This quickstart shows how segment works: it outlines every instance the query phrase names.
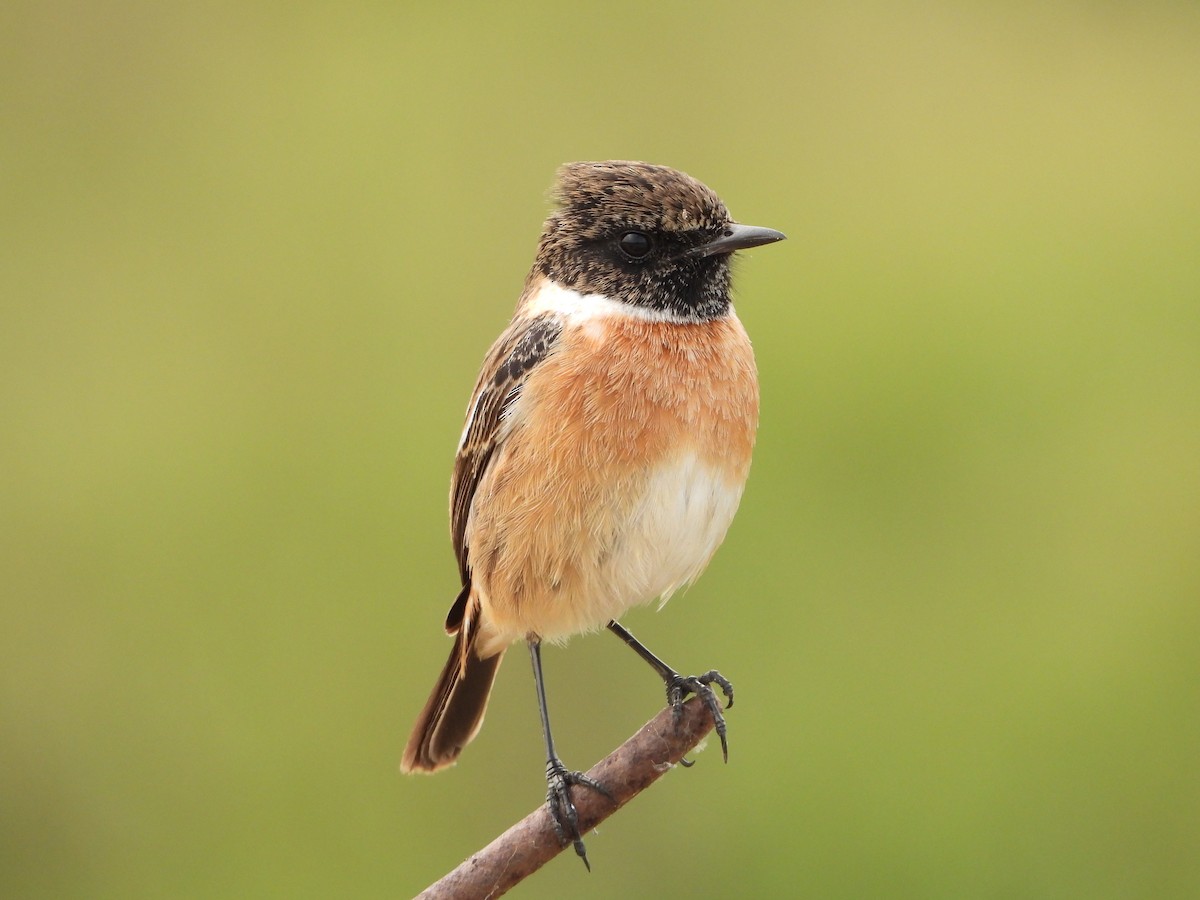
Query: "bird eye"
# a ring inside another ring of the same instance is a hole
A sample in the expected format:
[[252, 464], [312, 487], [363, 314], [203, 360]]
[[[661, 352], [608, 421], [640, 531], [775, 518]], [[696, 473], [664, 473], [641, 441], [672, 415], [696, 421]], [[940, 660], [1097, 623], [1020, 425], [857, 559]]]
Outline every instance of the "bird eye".
[[622, 234], [618, 241], [618, 245], [625, 255], [634, 260], [641, 260], [648, 256], [653, 248], [653, 242], [647, 234], [637, 231], [629, 231]]

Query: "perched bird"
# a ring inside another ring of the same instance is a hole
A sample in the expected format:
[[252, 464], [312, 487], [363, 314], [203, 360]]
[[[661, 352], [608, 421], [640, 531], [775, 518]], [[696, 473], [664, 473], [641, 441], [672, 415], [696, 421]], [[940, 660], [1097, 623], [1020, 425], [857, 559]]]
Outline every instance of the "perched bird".
[[714, 670], [697, 677], [682, 676], [641, 645], [617, 620], [628, 608], [666, 597], [700, 575], [724, 537], [739, 503], [750, 465], [759, 409], [756, 369], [749, 339], [730, 302], [731, 253], [785, 239], [777, 230], [735, 224], [716, 193], [681, 171], [640, 162], [613, 161], [568, 163], [557, 172], [556, 209], [547, 220], [514, 317], [485, 357], [468, 409], [451, 483], [451, 533], [463, 586], [444, 623], [455, 645], [403, 751], [402, 772], [433, 772], [452, 764], [479, 729], [498, 666], [509, 645], [525, 640], [530, 651], [547, 752], [548, 806], [559, 834], [588, 863], [569, 789], [574, 784], [605, 793], [603, 786], [565, 767], [555, 750], [550, 730], [540, 656], [540, 643], [606, 627], [634, 649], [666, 682], [668, 702], [677, 708], [692, 693], [707, 703], [727, 758], [725, 722], [712, 683], [732, 702], [732, 685]]

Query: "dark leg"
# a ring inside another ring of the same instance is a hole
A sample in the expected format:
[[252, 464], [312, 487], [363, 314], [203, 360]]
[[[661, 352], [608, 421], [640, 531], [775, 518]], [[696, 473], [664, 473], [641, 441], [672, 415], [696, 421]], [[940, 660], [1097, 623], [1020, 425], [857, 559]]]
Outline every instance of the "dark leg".
[[733, 685], [714, 669], [700, 676], [681, 676], [636, 639], [631, 633], [614, 620], [608, 624], [607, 628], [620, 638], [654, 669], [665, 682], [668, 703], [675, 711], [676, 718], [681, 715], [683, 700], [690, 694], [695, 694], [706, 706], [714, 721], [714, 727], [721, 742], [724, 760], [728, 760], [726, 726], [720, 703], [710, 685], [716, 682], [727, 700], [726, 708], [731, 707], [733, 702]]
[[577, 812], [568, 792], [571, 785], [579, 785], [595, 790], [612, 800], [612, 796], [603, 786], [579, 772], [569, 771], [556, 754], [550, 728], [540, 653], [540, 640], [528, 640], [547, 755], [547, 766], [546, 771], [548, 787], [547, 804], [559, 838], [563, 843], [572, 842], [576, 852], [590, 872], [586, 850], [579, 831]]

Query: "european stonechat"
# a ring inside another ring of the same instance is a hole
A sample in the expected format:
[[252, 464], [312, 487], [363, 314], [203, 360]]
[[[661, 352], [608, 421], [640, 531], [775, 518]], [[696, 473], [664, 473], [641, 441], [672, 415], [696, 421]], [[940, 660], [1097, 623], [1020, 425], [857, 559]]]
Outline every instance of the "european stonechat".
[[508, 646], [523, 639], [530, 651], [547, 752], [548, 805], [561, 839], [587, 861], [568, 787], [578, 784], [607, 794], [603, 786], [563, 766], [551, 739], [540, 656], [540, 644], [607, 627], [649, 663], [666, 683], [667, 700], [678, 709], [687, 695], [696, 693], [710, 710], [727, 759], [726, 726], [712, 683], [732, 702], [732, 685], [716, 671], [683, 677], [644, 647], [616, 620], [630, 607], [665, 598], [700, 575], [728, 531], [747, 478], [760, 408], [752, 347], [730, 298], [732, 252], [785, 239], [777, 230], [736, 224], [714, 191], [680, 171], [640, 162], [611, 161], [570, 163], [558, 170], [555, 211], [548, 217], [514, 318], [488, 352], [473, 392], [456, 456], [450, 492], [451, 532], [463, 587], [444, 622], [455, 646], [404, 748], [402, 772], [432, 772], [453, 764], [481, 726], [493, 680]]

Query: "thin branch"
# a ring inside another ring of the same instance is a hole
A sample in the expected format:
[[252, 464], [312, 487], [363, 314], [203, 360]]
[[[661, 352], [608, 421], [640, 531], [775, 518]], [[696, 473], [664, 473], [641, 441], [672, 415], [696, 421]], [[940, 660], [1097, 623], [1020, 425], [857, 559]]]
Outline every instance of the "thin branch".
[[[714, 726], [705, 706], [693, 699], [684, 704], [677, 724], [671, 707], [665, 708], [628, 740], [585, 774], [610, 790], [616, 804], [597, 792], [578, 788], [572, 789], [572, 798], [577, 810], [581, 833], [586, 834], [660, 777], [696, 746]], [[417, 900], [464, 900], [468, 898], [497, 898], [572, 844], [559, 841], [547, 809], [544, 804], [418, 895]], [[587, 877], [580, 866], [579, 877]]]

